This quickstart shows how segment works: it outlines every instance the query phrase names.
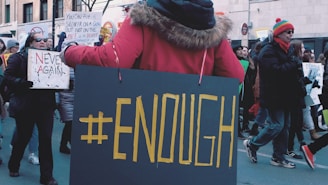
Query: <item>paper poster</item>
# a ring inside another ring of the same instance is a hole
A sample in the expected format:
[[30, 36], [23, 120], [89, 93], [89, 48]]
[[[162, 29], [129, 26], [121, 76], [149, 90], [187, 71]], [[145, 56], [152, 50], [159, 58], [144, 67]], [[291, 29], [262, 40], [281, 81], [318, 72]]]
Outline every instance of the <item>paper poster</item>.
[[60, 52], [44, 50], [29, 49], [28, 52], [28, 81], [32, 81], [33, 85], [32, 89], [69, 89], [69, 67], [63, 63], [59, 57]]
[[74, 41], [80, 43], [92, 43], [97, 42], [99, 41], [99, 37], [100, 31], [102, 24], [101, 25], [102, 17], [102, 13], [100, 12], [67, 12], [65, 16], [65, 24], [66, 40], [64, 41]]
[[323, 79], [324, 67], [322, 64], [318, 63], [311, 63], [303, 62], [303, 66], [304, 76], [309, 78], [313, 83], [315, 79], [316, 81], [317, 79], [319, 87], [312, 88], [312, 84], [306, 85], [306, 87], [308, 94], [310, 94], [315, 106], [316, 105], [321, 104], [320, 100], [318, 95], [322, 94]]

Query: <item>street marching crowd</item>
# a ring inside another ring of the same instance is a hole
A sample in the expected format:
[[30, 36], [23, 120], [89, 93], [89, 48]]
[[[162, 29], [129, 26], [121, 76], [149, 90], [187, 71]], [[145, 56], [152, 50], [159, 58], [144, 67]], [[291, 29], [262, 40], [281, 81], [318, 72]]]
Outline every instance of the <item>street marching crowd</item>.
[[[328, 134], [320, 135], [320, 131], [325, 131], [325, 114], [328, 107], [328, 45], [322, 52], [316, 61], [312, 48], [306, 48], [301, 40], [291, 38], [298, 27], [283, 19], [277, 18], [271, 32], [265, 40], [260, 40], [253, 46], [232, 46], [228, 34], [232, 28], [232, 21], [224, 15], [215, 15], [212, 0], [192, 1], [180, 1], [148, 0], [131, 5], [126, 18], [117, 33], [110, 23], [98, 29], [88, 29], [100, 32], [98, 40], [93, 46], [82, 44], [66, 32], [59, 34], [59, 41], [55, 48], [50, 37], [39, 32], [29, 32], [22, 46], [16, 39], [11, 39], [6, 42], [0, 39], [0, 49], [2, 70], [0, 70], [1, 90], [0, 100], [1, 118], [9, 116], [15, 119], [16, 128], [11, 141], [12, 152], [9, 159], [0, 159], [0, 165], [3, 160], [8, 160], [9, 177], [20, 177], [19, 168], [27, 144], [29, 149], [29, 162], [40, 165], [40, 184], [57, 185], [58, 183], [53, 176], [53, 160], [51, 139], [54, 119], [54, 110], [58, 109], [64, 126], [59, 151], [65, 154], [70, 154], [70, 146], [73, 115], [74, 87], [74, 67], [81, 64], [108, 67], [135, 68], [146, 70], [236, 78], [239, 82], [239, 106], [238, 137], [242, 139], [251, 163], [257, 163], [257, 151], [272, 140], [273, 146], [271, 165], [295, 169], [295, 164], [286, 159], [286, 155], [299, 159], [305, 159], [311, 168], [315, 168], [314, 155], [328, 144]], [[32, 50], [43, 51], [56, 51], [60, 57], [61, 62], [69, 66], [70, 76], [65, 89], [33, 88], [38, 84], [28, 78], [28, 67]], [[299, 146], [303, 155], [298, 154], [294, 147], [295, 135]], [[304, 139], [305, 129], [310, 135], [312, 142], [307, 144]], [[0, 140], [2, 130], [0, 122]]]

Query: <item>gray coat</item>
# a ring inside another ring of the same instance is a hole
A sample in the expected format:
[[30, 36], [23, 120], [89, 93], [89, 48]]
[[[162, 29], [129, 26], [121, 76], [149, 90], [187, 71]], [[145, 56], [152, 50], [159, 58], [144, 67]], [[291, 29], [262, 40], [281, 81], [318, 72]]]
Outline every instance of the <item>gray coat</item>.
[[61, 121], [65, 122], [74, 120], [73, 119], [74, 101], [74, 69], [72, 68], [70, 68], [70, 82], [69, 89], [66, 89], [59, 92], [59, 105], [58, 109], [60, 114]]

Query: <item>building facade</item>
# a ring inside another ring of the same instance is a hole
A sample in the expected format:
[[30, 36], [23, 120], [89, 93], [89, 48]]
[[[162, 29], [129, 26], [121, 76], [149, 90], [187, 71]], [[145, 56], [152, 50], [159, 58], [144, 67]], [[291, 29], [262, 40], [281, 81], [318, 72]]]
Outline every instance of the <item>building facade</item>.
[[[222, 12], [233, 20], [234, 26], [229, 38], [233, 40], [235, 44], [239, 43], [250, 46], [258, 39], [260, 35], [264, 33], [268, 30], [272, 30], [272, 28], [275, 23], [276, 17], [290, 21], [294, 25], [295, 29], [293, 38], [297, 38], [303, 40], [305, 46], [314, 50], [317, 57], [322, 51], [324, 46], [328, 41], [328, 25], [325, 20], [328, 20], [328, 15], [326, 11], [328, 8], [328, 1], [324, 0], [220, 0], [216, 6], [216, 11], [220, 11]], [[244, 35], [242, 33], [242, 26], [245, 22], [248, 26], [248, 34]]]
[[[28, 0], [0, 0], [0, 36], [6, 34], [11, 33], [13, 37], [18, 40], [25, 35], [32, 29], [40, 29], [46, 33], [48, 37], [53, 36], [59, 33], [64, 30], [64, 15], [66, 11], [83, 11], [82, 6], [81, 0], [42, 0], [38, 1]], [[53, 17], [55, 18], [53, 22]], [[42, 25], [42, 28], [39, 26]]]
[[[213, 0], [215, 11], [224, 14], [233, 20], [234, 26], [232, 31], [229, 36], [234, 41], [232, 42], [250, 46], [258, 39], [264, 36], [270, 30], [275, 23], [276, 18], [286, 19], [292, 23], [295, 27], [295, 31], [294, 38], [298, 38], [303, 40], [306, 46], [315, 50], [319, 54], [327, 42], [328, 32], [328, 26], [326, 23], [328, 16], [325, 11], [328, 9], [328, 1], [324, 0], [219, 0]], [[22, 34], [26, 33], [26, 27], [40, 24], [41, 23], [47, 25], [49, 35], [56, 35], [65, 30], [64, 25], [64, 16], [66, 11], [88, 11], [88, 9], [81, 0], [42, 0], [38, 1], [28, 0], [0, 0], [0, 34], [12, 34], [15, 38], [19, 39]], [[126, 4], [135, 2], [138, 0], [114, 0], [109, 3], [108, 9]], [[102, 11], [105, 5], [107, 0], [96, 0], [92, 11]], [[108, 10], [104, 14], [104, 19], [115, 16], [113, 12]], [[53, 10], [55, 10], [55, 18], [53, 22]]]

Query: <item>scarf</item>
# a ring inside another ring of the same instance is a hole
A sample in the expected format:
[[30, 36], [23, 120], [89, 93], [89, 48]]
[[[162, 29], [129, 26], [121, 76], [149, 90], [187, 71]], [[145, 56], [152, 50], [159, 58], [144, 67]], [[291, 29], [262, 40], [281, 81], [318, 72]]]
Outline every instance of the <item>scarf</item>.
[[284, 53], [288, 53], [288, 48], [289, 50], [290, 43], [288, 43], [284, 41], [277, 37], [274, 37], [274, 41], [278, 43], [281, 48], [286, 52]]

